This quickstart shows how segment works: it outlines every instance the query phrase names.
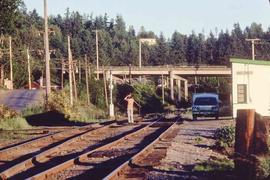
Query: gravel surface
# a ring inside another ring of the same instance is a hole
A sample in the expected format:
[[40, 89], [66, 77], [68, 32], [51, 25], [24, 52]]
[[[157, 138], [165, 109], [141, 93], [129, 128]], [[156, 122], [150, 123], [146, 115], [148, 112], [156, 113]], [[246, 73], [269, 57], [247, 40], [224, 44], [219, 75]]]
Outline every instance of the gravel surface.
[[174, 139], [171, 145], [167, 152], [166, 156], [161, 162], [161, 164], [153, 168], [153, 171], [147, 174], [147, 179], [204, 179], [203, 177], [199, 177], [190, 171], [196, 164], [197, 164], [207, 160], [211, 157], [226, 158], [226, 156], [213, 151], [209, 148], [214, 144], [213, 134], [216, 129], [223, 126], [228, 125], [234, 124], [234, 120], [205, 120], [201, 119], [196, 121], [185, 121], [181, 129], [178, 134]]

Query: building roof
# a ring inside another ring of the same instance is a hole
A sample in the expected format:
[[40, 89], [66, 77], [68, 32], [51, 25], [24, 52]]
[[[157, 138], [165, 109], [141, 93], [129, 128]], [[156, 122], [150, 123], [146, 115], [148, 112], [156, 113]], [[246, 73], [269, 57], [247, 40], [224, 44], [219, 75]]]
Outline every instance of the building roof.
[[232, 63], [246, 64], [259, 65], [270, 66], [270, 61], [262, 60], [255, 60], [245, 59], [241, 59], [231, 58], [230, 61]]

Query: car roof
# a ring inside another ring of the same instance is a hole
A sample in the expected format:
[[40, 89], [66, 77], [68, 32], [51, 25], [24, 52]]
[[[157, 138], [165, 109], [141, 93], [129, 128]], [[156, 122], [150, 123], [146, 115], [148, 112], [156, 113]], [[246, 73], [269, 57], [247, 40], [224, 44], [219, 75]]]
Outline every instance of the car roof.
[[218, 97], [218, 94], [214, 93], [197, 93], [193, 94], [193, 97]]

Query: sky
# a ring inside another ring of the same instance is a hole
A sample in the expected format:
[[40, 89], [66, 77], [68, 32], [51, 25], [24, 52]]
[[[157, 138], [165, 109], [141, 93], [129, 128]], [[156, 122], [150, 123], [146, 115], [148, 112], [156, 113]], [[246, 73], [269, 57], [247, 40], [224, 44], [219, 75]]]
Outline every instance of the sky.
[[[173, 32], [177, 31], [183, 34], [191, 34], [191, 32], [208, 34], [211, 30], [213, 33], [228, 29], [230, 31], [235, 23], [239, 23], [242, 29], [254, 22], [262, 24], [263, 28], [266, 30], [270, 25], [270, 4], [268, 0], [48, 0], [48, 14], [51, 15], [63, 14], [68, 7], [72, 11], [77, 11], [83, 14], [93, 14], [94, 16], [103, 15], [107, 13], [110, 18], [114, 18], [118, 15], [121, 15], [125, 20], [127, 27], [131, 25], [135, 28], [137, 33], [141, 26], [144, 26], [147, 31], [152, 30], [158, 35], [162, 32], [167, 38], [171, 37]], [[43, 16], [43, 0], [24, 0], [28, 11], [37, 10], [39, 14]]]

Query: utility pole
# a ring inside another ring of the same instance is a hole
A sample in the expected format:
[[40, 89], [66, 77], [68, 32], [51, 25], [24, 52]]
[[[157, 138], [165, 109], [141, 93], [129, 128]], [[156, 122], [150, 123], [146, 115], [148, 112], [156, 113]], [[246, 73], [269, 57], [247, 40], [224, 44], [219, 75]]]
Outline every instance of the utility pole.
[[65, 64], [64, 59], [61, 59], [61, 88], [63, 91], [64, 87], [64, 78]]
[[255, 60], [255, 44], [260, 41], [262, 41], [260, 39], [256, 38], [252, 39], [247, 39], [245, 40], [251, 42], [252, 48], [252, 60]]
[[79, 83], [81, 83], [81, 60], [79, 58], [79, 70], [78, 68], [79, 74]]
[[13, 62], [12, 57], [13, 59], [12, 54], [12, 39], [10, 35], [9, 38], [9, 53], [10, 67], [10, 77], [11, 85], [11, 89], [13, 89]]
[[27, 55], [27, 59], [28, 71], [28, 84], [30, 91], [32, 89], [31, 84], [31, 73], [30, 62], [30, 58], [29, 49], [28, 47], [26, 51]]
[[89, 106], [90, 105], [90, 101], [89, 86], [88, 72], [87, 57], [85, 54], [85, 71], [86, 85], [87, 98], [87, 102]]
[[76, 98], [74, 98], [76, 102], [78, 99], [77, 86], [76, 81], [75, 70], [74, 63], [72, 60], [72, 72], [74, 87], [74, 96]]
[[98, 31], [100, 31], [96, 29], [95, 31], [96, 35], [96, 66], [97, 76], [97, 80], [99, 80], [99, 47], [98, 42], [99, 44], [98, 35]]
[[[142, 65], [141, 61], [142, 55], [141, 48], [142, 44], [141, 46], [142, 42], [141, 44], [141, 39], [139, 39], [139, 68], [141, 71], [141, 65]], [[140, 75], [139, 77], [139, 81], [141, 82], [142, 81], [142, 77]]]
[[45, 66], [46, 72], [45, 70], [46, 74], [46, 100], [48, 100], [48, 97], [51, 91], [50, 73], [50, 55], [49, 48], [48, 31], [48, 23], [47, 6], [47, 0], [44, 0], [44, 15], [45, 27], [44, 36], [45, 52]]
[[72, 68], [71, 70], [72, 66], [72, 58], [70, 46], [70, 36], [68, 36], [68, 57], [69, 73], [69, 78], [70, 94], [70, 105], [73, 106], [73, 91], [72, 76]]

